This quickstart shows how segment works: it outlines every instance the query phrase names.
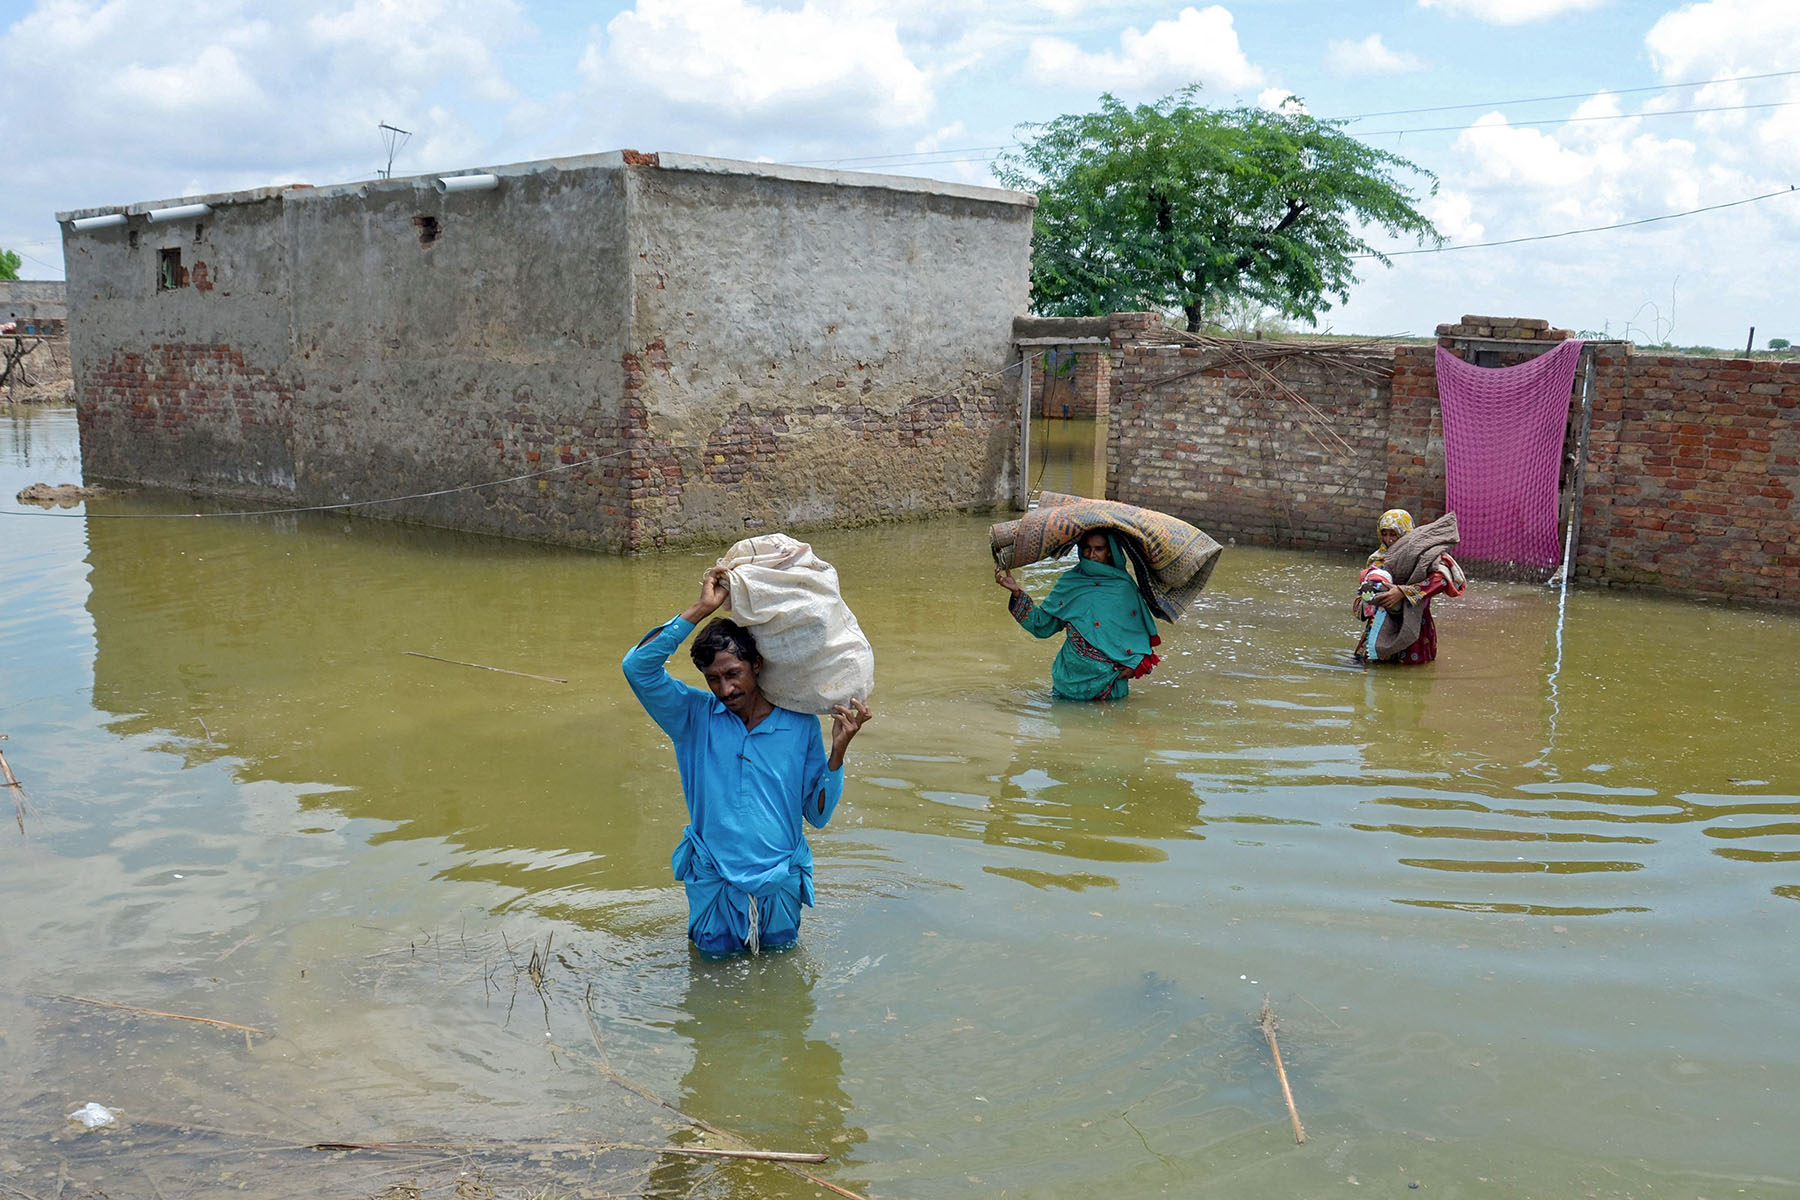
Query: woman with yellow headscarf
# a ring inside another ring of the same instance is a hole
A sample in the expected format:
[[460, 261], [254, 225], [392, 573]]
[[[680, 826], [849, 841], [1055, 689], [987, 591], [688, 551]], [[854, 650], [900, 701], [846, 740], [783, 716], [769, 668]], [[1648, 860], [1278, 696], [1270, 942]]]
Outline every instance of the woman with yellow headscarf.
[[1404, 509], [1389, 509], [1378, 520], [1380, 547], [1370, 554], [1359, 583], [1354, 609], [1364, 625], [1353, 656], [1359, 661], [1418, 665], [1434, 661], [1437, 649], [1436, 629], [1430, 610], [1430, 598], [1440, 593], [1458, 597], [1466, 588], [1466, 577], [1449, 552], [1458, 540], [1455, 513], [1449, 513], [1425, 526], [1416, 529], [1411, 515]]

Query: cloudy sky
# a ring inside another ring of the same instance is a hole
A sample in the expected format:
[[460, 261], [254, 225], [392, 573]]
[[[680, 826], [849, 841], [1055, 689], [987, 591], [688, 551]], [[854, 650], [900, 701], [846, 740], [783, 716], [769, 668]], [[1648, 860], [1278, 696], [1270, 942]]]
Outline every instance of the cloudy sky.
[[1316, 116], [1354, 118], [1349, 130], [1428, 169], [1440, 182], [1425, 208], [1454, 245], [1525, 238], [1729, 204], [1703, 215], [1517, 245], [1398, 257], [1390, 270], [1371, 262], [1351, 299], [1324, 319], [1340, 333], [1421, 333], [1466, 311], [1541, 316], [1561, 325], [1653, 341], [1742, 347], [1748, 331], [1800, 341], [1800, 192], [1733, 204], [1800, 184], [1800, 0], [1233, 0], [1218, 4], [1082, 0], [638, 0], [633, 4], [521, 0], [0, 0], [0, 245], [22, 253], [26, 278], [62, 277], [57, 210], [302, 181], [323, 184], [371, 177], [384, 162], [379, 122], [414, 131], [394, 163], [397, 175], [623, 148], [680, 151], [989, 182], [992, 156], [1021, 137], [1021, 125], [1093, 108], [1101, 92], [1143, 103], [1197, 81], [1212, 103], [1271, 103], [1295, 93]]

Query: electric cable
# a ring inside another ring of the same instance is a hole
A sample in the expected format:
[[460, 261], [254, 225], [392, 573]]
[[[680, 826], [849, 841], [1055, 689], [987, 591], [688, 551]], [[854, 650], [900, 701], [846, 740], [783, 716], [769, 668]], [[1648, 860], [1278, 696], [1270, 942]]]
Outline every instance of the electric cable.
[[1794, 184], [1786, 188], [1742, 199], [1688, 210], [1604, 225], [1488, 242], [1469, 243], [1445, 246], [1358, 253], [1347, 257], [1362, 259], [1445, 252], [1520, 244], [1625, 228], [1658, 222], [1750, 204], [1775, 197], [1794, 194], [1797, 190]]

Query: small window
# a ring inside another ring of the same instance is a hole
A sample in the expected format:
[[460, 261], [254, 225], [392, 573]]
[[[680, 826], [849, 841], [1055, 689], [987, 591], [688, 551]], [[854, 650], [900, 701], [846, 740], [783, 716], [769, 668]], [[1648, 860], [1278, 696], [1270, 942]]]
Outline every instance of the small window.
[[182, 268], [180, 250], [176, 248], [164, 248], [159, 251], [159, 263], [158, 290], [172, 290], [185, 286], [185, 276]]

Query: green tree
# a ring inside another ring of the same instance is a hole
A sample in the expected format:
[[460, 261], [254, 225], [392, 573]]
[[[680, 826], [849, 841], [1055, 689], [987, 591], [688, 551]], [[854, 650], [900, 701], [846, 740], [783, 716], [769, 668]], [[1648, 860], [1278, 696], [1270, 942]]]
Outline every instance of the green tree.
[[18, 254], [0, 247], [0, 281], [18, 280], [22, 261]]
[[1390, 265], [1363, 237], [1373, 230], [1441, 245], [1442, 239], [1401, 177], [1419, 175], [1435, 193], [1436, 177], [1398, 156], [1366, 145], [1342, 132], [1342, 123], [1314, 119], [1293, 107], [1210, 109], [1195, 105], [1198, 85], [1133, 109], [1105, 94], [1099, 112], [1064, 116], [1034, 129], [1019, 152], [1001, 155], [995, 173], [1006, 185], [1038, 193], [1032, 271], [1034, 308], [1047, 315], [1096, 315], [1127, 309], [1179, 309], [1197, 332], [1209, 308], [1248, 300], [1292, 319], [1309, 320], [1348, 296], [1359, 255]]
[[1791, 344], [1788, 338], [1770, 338], [1768, 343], [1770, 350], [1784, 350], [1789, 348]]

